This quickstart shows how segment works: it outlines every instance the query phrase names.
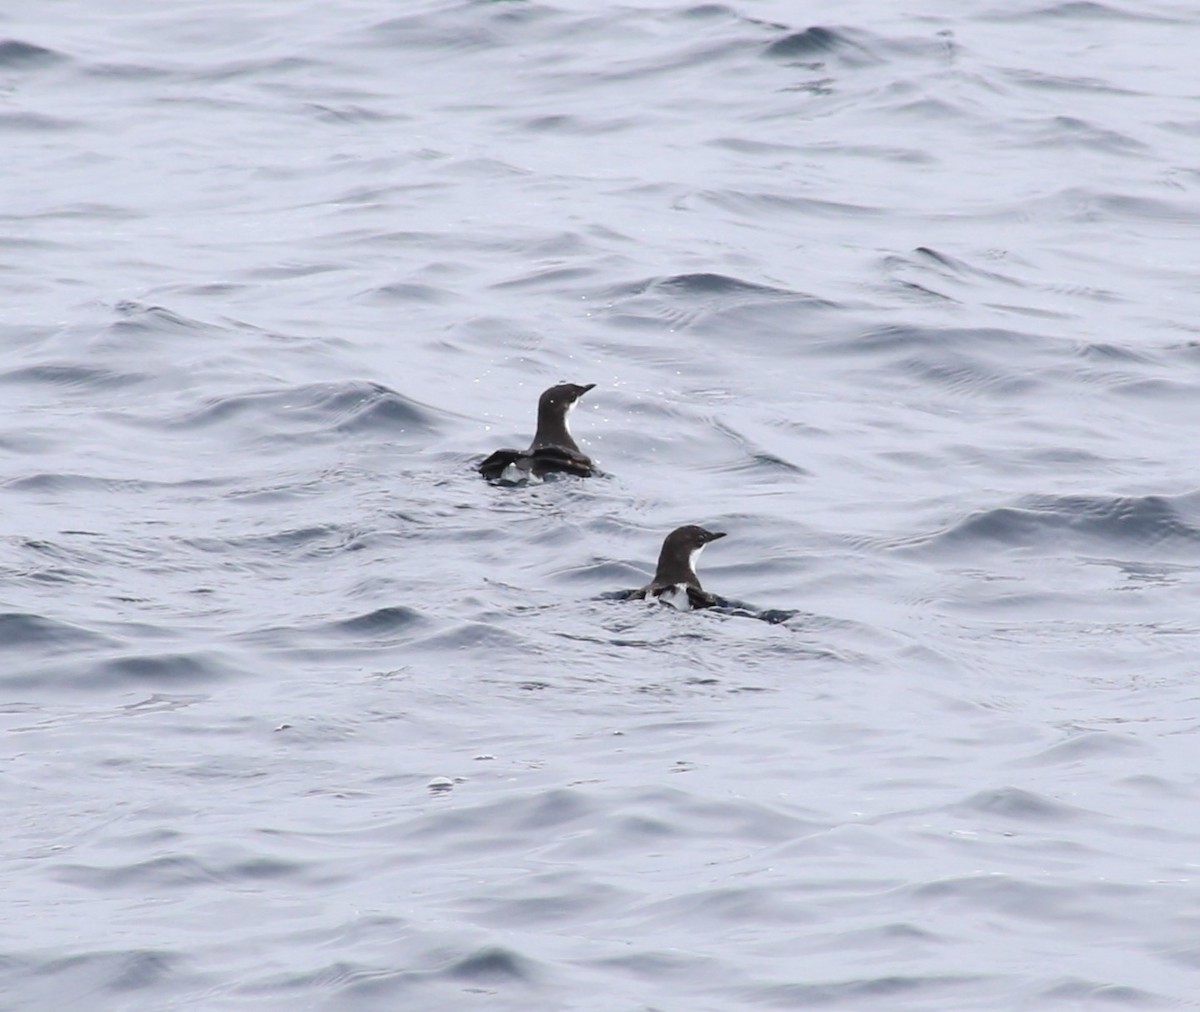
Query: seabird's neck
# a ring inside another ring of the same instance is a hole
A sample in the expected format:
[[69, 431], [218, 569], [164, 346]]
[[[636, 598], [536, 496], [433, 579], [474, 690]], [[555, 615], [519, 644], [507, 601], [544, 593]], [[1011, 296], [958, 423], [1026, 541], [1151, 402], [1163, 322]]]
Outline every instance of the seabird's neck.
[[555, 446], [567, 448], [577, 452], [581, 452], [570, 433], [567, 422], [567, 417], [576, 404], [572, 402], [562, 413], [555, 407], [539, 407], [538, 424], [532, 447]]
[[660, 555], [654, 580], [654, 584], [686, 584], [700, 589], [700, 584], [694, 568], [695, 561], [705, 546], [702, 545], [691, 550], [685, 558], [680, 558], [678, 551], [673, 546], [664, 548]]

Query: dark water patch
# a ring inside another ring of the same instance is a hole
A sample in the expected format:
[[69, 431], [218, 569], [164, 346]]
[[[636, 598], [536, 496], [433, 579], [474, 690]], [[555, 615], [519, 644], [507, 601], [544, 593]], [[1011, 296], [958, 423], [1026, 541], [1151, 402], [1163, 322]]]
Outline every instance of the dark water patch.
[[415, 302], [429, 305], [442, 304], [458, 297], [443, 287], [436, 287], [431, 285], [411, 282], [395, 282], [372, 289], [363, 294], [376, 299], [407, 304]]
[[[204, 408], [170, 424], [185, 429], [224, 425], [237, 421], [254, 423], [255, 433], [281, 439], [313, 436], [319, 433], [370, 433], [395, 436], [429, 432], [436, 428], [435, 411], [381, 384], [367, 381], [342, 381], [244, 393], [217, 399]], [[285, 428], [291, 433], [278, 431]]]
[[738, 13], [732, 8], [722, 4], [705, 3], [675, 11], [675, 15], [684, 20], [693, 20], [734, 19], [738, 17]]
[[1135, 398], [1149, 403], [1175, 401], [1187, 406], [1194, 404], [1200, 389], [1197, 383], [1170, 379], [1139, 379], [1116, 383], [1112, 387], [1114, 392], [1122, 396]]
[[113, 308], [118, 319], [109, 326], [109, 331], [118, 335], [168, 335], [193, 337], [200, 333], [209, 332], [213, 329], [211, 325], [185, 316], [161, 306], [145, 304], [129, 300], [118, 302]]
[[782, 296], [793, 297], [800, 294], [789, 290], [715, 273], [708, 272], [655, 277], [623, 283], [596, 293], [593, 298], [601, 299], [627, 298], [657, 291], [664, 292], [680, 297], [693, 297], [743, 295], [758, 297]]
[[484, 24], [482, 18], [456, 19], [452, 16], [434, 17], [427, 12], [390, 18], [370, 26], [366, 31], [367, 40], [370, 45], [391, 49], [404, 49], [426, 59], [494, 49], [502, 44], [499, 35]]
[[201, 685], [226, 678], [230, 672], [227, 665], [206, 654], [141, 654], [116, 658], [102, 662], [87, 673], [86, 681], [94, 686], [159, 685], [176, 688], [183, 686]]
[[462, 622], [451, 628], [413, 642], [414, 648], [433, 651], [480, 650], [497, 652], [497, 657], [518, 656], [529, 647], [522, 637], [506, 629], [479, 622]]
[[[780, 326], [775, 316], [782, 314], [794, 325], [793, 313], [828, 307], [828, 302], [781, 288], [717, 274], [704, 273], [653, 278], [612, 287], [593, 296], [610, 321], [627, 329], [658, 330], [665, 326], [673, 330], [695, 329], [701, 322], [714, 339], [728, 340], [730, 328], [752, 331], [770, 331]], [[643, 358], [663, 354], [656, 346], [649, 348], [629, 348], [626, 352]], [[757, 313], [772, 317], [768, 322], [753, 318]], [[666, 361], [677, 361], [677, 352]]]
[[841, 201], [793, 196], [777, 193], [724, 190], [705, 190], [696, 194], [696, 199], [702, 203], [711, 205], [755, 221], [766, 223], [778, 215], [844, 220], [848, 218], [877, 217], [887, 213], [881, 207], [864, 204], [853, 204]]
[[[464, 955], [455, 955], [448, 961], [443, 953], [407, 959], [411, 969], [383, 971], [374, 968], [346, 974], [346, 983], [337, 989], [337, 1007], [359, 1007], [364, 1001], [377, 1008], [382, 1001], [389, 1008], [476, 1008], [535, 1009], [544, 1004], [538, 984], [545, 975], [532, 957], [499, 946], [486, 946]], [[451, 992], [426, 993], [429, 988], [438, 985], [453, 987]]]
[[787, 1009], [822, 1006], [856, 1008], [855, 1002], [910, 1000], [932, 1001], [946, 992], [994, 979], [983, 975], [948, 974], [924, 976], [887, 975], [824, 983], [789, 983], [753, 986], [735, 992], [740, 1000], [754, 1006], [771, 1005]]
[[224, 556], [244, 556], [248, 552], [276, 557], [280, 557], [298, 552], [308, 557], [318, 557], [327, 555], [346, 547], [351, 535], [346, 529], [332, 525], [316, 525], [260, 534], [227, 538], [183, 538], [182, 543], [203, 552]]
[[250, 857], [218, 863], [180, 855], [159, 857], [130, 864], [106, 867], [78, 864], [58, 865], [53, 872], [57, 879], [87, 888], [103, 891], [132, 887], [139, 891], [152, 888], [183, 888], [200, 885], [224, 883], [253, 885], [278, 879], [296, 879], [305, 869], [305, 865], [276, 858]]
[[0, 40], [0, 69], [20, 69], [49, 66], [63, 62], [69, 59], [64, 54], [38, 45], [14, 39]]
[[1042, 380], [1033, 376], [1005, 376], [981, 363], [963, 357], [947, 355], [937, 361], [931, 361], [927, 358], [912, 358], [896, 364], [898, 370], [924, 384], [939, 387], [947, 392], [962, 396], [986, 396], [1008, 398], [1030, 394], [1044, 385]]
[[891, 356], [893, 370], [912, 379], [923, 387], [932, 386], [960, 395], [975, 396], [983, 395], [1004, 398], [1024, 396], [1043, 387], [1046, 381], [1029, 363], [1029, 352], [1040, 350], [1041, 341], [1017, 332], [993, 329], [924, 328], [890, 325], [858, 336], [824, 341], [819, 348], [826, 353], [854, 356], [873, 354]]
[[1015, 287], [1025, 287], [1022, 283], [1011, 277], [999, 273], [993, 270], [986, 270], [969, 263], [965, 260], [927, 246], [918, 246], [913, 251], [914, 257], [925, 266], [933, 266], [962, 278], [974, 278]]
[[[601, 583], [631, 583], [641, 579], [644, 583], [647, 575], [633, 565], [607, 560], [601, 560], [556, 571], [554, 575], [569, 582], [590, 584]], [[611, 598], [601, 595], [601, 599], [625, 599], [623, 598]]]
[[559, 114], [537, 116], [514, 123], [515, 129], [536, 134], [548, 133], [582, 137], [600, 136], [621, 132], [637, 125], [637, 121], [626, 117], [600, 119]]
[[33, 646], [45, 648], [56, 651], [75, 650], [81, 648], [94, 648], [111, 645], [113, 641], [100, 634], [76, 625], [29, 613], [15, 612], [0, 613], [0, 652], [27, 648]]
[[101, 491], [115, 493], [133, 493], [143, 491], [148, 487], [145, 482], [134, 480], [120, 480], [77, 474], [57, 474], [39, 473], [11, 479], [3, 483], [0, 487], [8, 490], [39, 493], [52, 492]]
[[144, 382], [148, 378], [146, 374], [123, 372], [100, 368], [66, 364], [52, 364], [48, 363], [14, 369], [0, 374], [0, 383], [19, 385], [45, 384], [68, 390], [79, 389], [119, 389]]
[[168, 654], [130, 654], [98, 660], [92, 658], [93, 650], [68, 663], [57, 661], [52, 665], [24, 666], [4, 676], [4, 684], [10, 688], [47, 691], [64, 690], [145, 690], [149, 687], [162, 687], [168, 690], [176, 690], [209, 684], [243, 674], [214, 653]]
[[[179, 973], [185, 961], [182, 955], [164, 950], [127, 949], [120, 951], [94, 951], [57, 958], [43, 958], [0, 956], [0, 970], [11, 995], [24, 994], [28, 1003], [20, 1003], [27, 1008], [79, 1008], [99, 1003], [98, 995], [116, 995], [165, 985]], [[149, 996], [143, 995], [141, 1001], [150, 1002]]]
[[1109, 94], [1127, 96], [1139, 96], [1142, 92], [1122, 88], [1100, 79], [1084, 76], [1069, 76], [1059, 75], [1032, 68], [1015, 68], [1002, 71], [1005, 77], [1017, 83], [1031, 88], [1058, 91], [1080, 92], [1091, 95], [1100, 94]]
[[[1174, 1008], [1181, 1007], [1178, 1002], [1158, 993], [1149, 992], [1137, 987], [1072, 978], [1055, 984], [1030, 997], [1032, 1003], [1051, 1002], [1062, 1007], [1070, 1007], [1087, 1009], [1101, 1007], [1133, 1007]], [[1064, 1002], [1069, 1002], [1071, 1006], [1060, 1006]]]
[[1025, 359], [1030, 350], [1035, 350], [1043, 343], [1034, 336], [1014, 331], [991, 328], [927, 328], [905, 325], [886, 325], [866, 332], [850, 340], [840, 340], [823, 345], [826, 350], [855, 355], [865, 352], [902, 352], [927, 351], [936, 356], [954, 352], [977, 351], [994, 353], [1019, 360]]
[[131, 221], [146, 217], [144, 213], [125, 207], [93, 201], [82, 201], [24, 214], [0, 215], [0, 220], [17, 221], [67, 221], [84, 220]]
[[1026, 499], [1020, 507], [1000, 507], [976, 513], [923, 543], [953, 548], [996, 545], [1013, 548], [1069, 547], [1137, 547], [1145, 549], [1200, 552], [1200, 510], [1196, 495], [1174, 497], [1033, 496]]
[[773, 472], [787, 474], [793, 476], [809, 476], [810, 472], [801, 466], [763, 449], [727, 424], [714, 420], [711, 424], [712, 429], [734, 442], [744, 456], [740, 461], [731, 466], [721, 465], [722, 470], [729, 471], [743, 470], [753, 472]]
[[1131, 894], [1138, 891], [1130, 887], [1112, 884], [1094, 884], [1086, 892], [1070, 882], [1033, 881], [1004, 874], [976, 874], [934, 880], [905, 890], [920, 904], [953, 905], [972, 911], [976, 917], [1001, 914], [1018, 920], [1033, 920], [1046, 924], [1077, 926], [1095, 923], [1095, 906], [1105, 898], [1111, 903], [1127, 902]]
[[34, 112], [14, 112], [0, 111], [0, 132], [57, 132], [73, 130], [85, 125], [78, 121]]
[[[715, 73], [717, 69], [714, 65], [724, 61], [739, 65], [745, 54], [755, 43], [736, 38], [713, 41], [706, 40], [699, 43], [689, 43], [671, 53], [657, 52], [651, 57], [616, 62], [602, 72], [602, 79], [613, 84], [619, 82], [631, 86], [636, 82], [648, 82], [651, 78], [668, 77], [678, 77], [682, 71], [704, 69]], [[581, 86], [592, 84], [594, 79], [584, 79], [579, 82]], [[691, 104], [682, 99], [678, 105], [684, 109]]]
[[329, 104], [311, 102], [305, 103], [304, 108], [311, 113], [314, 118], [322, 122], [353, 125], [366, 124], [397, 123], [409, 121], [411, 117], [403, 114], [370, 109], [361, 105], [353, 104], [336, 106]]
[[1025, 142], [1028, 146], [1040, 148], [1074, 147], [1091, 148], [1101, 151], [1118, 154], [1143, 154], [1149, 150], [1147, 145], [1126, 134], [1097, 126], [1079, 118], [1059, 115], [1052, 118], [1034, 129], [1032, 138]]
[[500, 983], [511, 981], [533, 981], [537, 976], [535, 964], [512, 950], [491, 946], [476, 951], [452, 963], [442, 972], [453, 979], [477, 982]]
[[488, 801], [466, 807], [439, 811], [411, 831], [416, 840], [437, 840], [454, 851], [473, 852], [479, 849], [481, 841], [476, 834], [481, 827], [487, 827], [494, 848], [504, 844], [523, 846], [531, 831], [560, 831], [601, 817], [605, 807], [580, 788], [556, 788], [522, 796]]
[[1105, 215], [1127, 220], [1192, 225], [1200, 222], [1200, 211], [1194, 203], [1156, 198], [1135, 197], [1122, 194], [1093, 194], [1090, 198], [1088, 209], [1079, 216], [1085, 220], [1094, 220], [1097, 209]]
[[1021, 822], [1037, 822], [1058, 823], [1075, 820], [1084, 817], [1090, 818], [1092, 814], [1032, 792], [1014, 787], [1008, 787], [980, 792], [950, 807], [951, 810], [974, 815], [983, 814]]
[[426, 619], [419, 611], [405, 606], [388, 606], [348, 619], [332, 623], [325, 627], [333, 632], [348, 634], [354, 636], [378, 636], [406, 632], [418, 626], [426, 624]]
[[1170, 24], [1181, 22], [1177, 19], [1150, 12], [1144, 8], [1134, 10], [1129, 8], [1087, 0], [1067, 0], [1067, 2], [1051, 4], [1037, 9], [999, 7], [993, 12], [977, 15], [981, 20], [1030, 22], [1040, 19], [1060, 19], [1078, 21], [1135, 21]]
[[150, 480], [117, 479], [77, 474], [38, 473], [15, 478], [0, 484], [0, 488], [15, 491], [42, 493], [47, 492], [63, 493], [89, 491], [116, 494], [134, 494], [156, 489], [183, 489], [188, 488], [200, 490], [221, 488], [226, 482], [222, 479], [191, 479], [175, 482], [158, 482]]
[[179, 76], [198, 82], [226, 82], [245, 78], [285, 76], [305, 72], [319, 71], [328, 67], [324, 61], [288, 55], [237, 60], [198, 66]]
[[129, 63], [99, 62], [89, 64], [81, 68], [83, 75], [104, 80], [123, 81], [155, 81], [176, 77], [176, 72], [171, 69], [143, 64]]
[[565, 283], [594, 277], [595, 272], [592, 268], [574, 267], [553, 267], [555, 268], [536, 269], [518, 277], [494, 283], [491, 287], [497, 289], [513, 289], [542, 288], [558, 289]]
[[705, 143], [710, 146], [742, 154], [755, 155], [767, 155], [794, 154], [803, 149], [793, 144], [778, 142], [770, 142], [733, 136], [726, 136], [713, 139]]
[[862, 64], [879, 62], [864, 45], [854, 40], [847, 31], [820, 26], [813, 26], [801, 31], [791, 33], [770, 43], [763, 51], [763, 55], [771, 59], [786, 61], [798, 60], [802, 61], [834, 55], [840, 55], [849, 62]]
[[1029, 757], [1013, 761], [1009, 765], [1021, 767], [1042, 767], [1085, 763], [1109, 757], [1127, 756], [1131, 757], [1145, 752], [1145, 746], [1138, 740], [1128, 735], [1099, 731], [1093, 731], [1074, 736], [1066, 741], [1058, 743]]
[[1085, 359], [1103, 362], [1116, 362], [1146, 364], [1154, 363], [1155, 359], [1145, 352], [1128, 347], [1109, 343], [1101, 343], [1097, 342], [1080, 345], [1075, 349], [1075, 353]]
[[316, 263], [283, 261], [245, 271], [245, 277], [257, 280], [284, 280], [296, 278], [305, 278], [345, 270], [344, 265], [337, 263]]

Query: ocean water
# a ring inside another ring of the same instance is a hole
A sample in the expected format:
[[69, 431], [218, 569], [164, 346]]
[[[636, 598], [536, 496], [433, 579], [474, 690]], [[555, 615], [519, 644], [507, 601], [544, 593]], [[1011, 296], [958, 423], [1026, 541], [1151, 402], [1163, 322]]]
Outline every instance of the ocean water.
[[[1200, 171], [1199, 10], [1183, 2], [633, 3], [340, 0], [336, 3], [10, 1], [0, 16], [0, 785], [7, 825], [0, 848], [2, 1009], [1022, 1010], [1179, 1008], [1200, 1005], [1200, 480]], [[529, 440], [538, 392], [561, 380], [594, 384], [571, 423], [604, 476], [513, 488], [487, 485], [472, 468], [491, 449]], [[666, 532], [688, 522], [726, 531], [700, 565], [706, 589], [791, 618], [678, 612], [605, 596], [646, 582]]]

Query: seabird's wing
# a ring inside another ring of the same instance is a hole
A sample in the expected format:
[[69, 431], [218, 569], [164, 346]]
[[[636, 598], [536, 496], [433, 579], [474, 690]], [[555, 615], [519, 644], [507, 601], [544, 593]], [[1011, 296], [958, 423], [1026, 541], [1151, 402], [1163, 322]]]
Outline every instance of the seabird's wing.
[[593, 466], [591, 460], [585, 456], [562, 447], [552, 446], [532, 448], [526, 453], [532, 462], [535, 473], [543, 474], [555, 471], [560, 471], [582, 477], [590, 477], [593, 473]]
[[506, 469], [524, 455], [521, 451], [509, 448], [505, 448], [496, 451], [479, 464], [477, 469], [479, 473], [489, 480], [499, 479]]

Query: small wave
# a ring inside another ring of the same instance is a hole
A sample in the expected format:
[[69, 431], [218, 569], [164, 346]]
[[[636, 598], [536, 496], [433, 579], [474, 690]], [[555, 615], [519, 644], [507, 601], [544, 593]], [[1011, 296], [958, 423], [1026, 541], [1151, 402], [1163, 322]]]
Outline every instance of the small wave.
[[1093, 94], [1112, 94], [1130, 96], [1136, 96], [1143, 93], [1115, 86], [1098, 78], [1082, 76], [1066, 76], [1053, 74], [1031, 69], [1021, 69], [1001, 71], [1007, 78], [1027, 87], [1057, 91], [1075, 91]]
[[1087, 763], [1108, 757], [1132, 757], [1141, 754], [1146, 749], [1139, 740], [1131, 736], [1106, 732], [1094, 731], [1077, 735], [1043, 750], [1025, 759], [1016, 761], [1011, 765], [1037, 767]]
[[81, 646], [92, 647], [109, 644], [107, 637], [75, 625], [31, 613], [9, 612], [0, 614], [0, 647], [7, 649], [31, 646], [49, 647], [64, 650], [74, 650]]
[[65, 364], [52, 364], [48, 363], [14, 369], [0, 374], [0, 382], [24, 385], [37, 383], [51, 385], [61, 388], [101, 389], [115, 389], [135, 385], [147, 379], [146, 374], [118, 372], [112, 370]]
[[62, 62], [68, 59], [65, 55], [48, 48], [14, 39], [0, 40], [0, 68], [10, 69], [47, 66]]
[[1121, 8], [1091, 0], [1068, 0], [1038, 9], [1018, 8], [996, 8], [996, 12], [978, 15], [981, 20], [1026, 22], [1041, 19], [1064, 19], [1086, 21], [1121, 20], [1166, 23], [1178, 23], [1178, 19], [1171, 18], [1149, 12], [1144, 9], [1134, 10]]
[[231, 61], [226, 63], [207, 65], [191, 72], [188, 76], [194, 81], [225, 81], [262, 76], [284, 75], [322, 70], [324, 66], [320, 61], [288, 55], [290, 56], [271, 56]]
[[444, 53], [448, 55], [497, 48], [501, 43], [500, 35], [484, 26], [482, 19], [473, 19], [469, 22], [457, 21], [447, 17], [423, 14], [407, 14], [387, 19], [370, 26], [366, 31], [368, 43], [382, 48], [410, 50], [427, 59], [431, 55]]
[[[1163, 994], [1146, 991], [1137, 987], [1076, 978], [1071, 978], [1056, 983], [1037, 994], [1029, 994], [1027, 1007], [1062, 1008], [1112, 1008], [1123, 1006], [1132, 1008], [1181, 1007], [1181, 1003], [1167, 999]], [[1046, 1004], [1042, 1004], [1040, 998], [1046, 998]]]
[[207, 656], [191, 654], [136, 654], [103, 661], [89, 672], [86, 680], [94, 684], [115, 685], [143, 685], [147, 684], [173, 686], [203, 684], [224, 678], [227, 673], [226, 666]]
[[183, 335], [192, 335], [211, 329], [209, 324], [190, 318], [161, 306], [145, 304], [130, 300], [117, 303], [113, 308], [119, 318], [108, 327], [114, 334], [153, 334], [160, 335], [168, 333]]
[[261, 434], [279, 438], [289, 438], [278, 429], [288, 426], [291, 438], [310, 437], [314, 432], [404, 434], [433, 431], [436, 427], [434, 410], [418, 404], [386, 386], [368, 381], [344, 381], [245, 393], [221, 398], [171, 424], [178, 428], [189, 429], [228, 424], [243, 418], [256, 419], [263, 423]]
[[374, 288], [367, 294], [375, 298], [407, 304], [418, 302], [430, 305], [449, 301], [451, 294], [447, 289], [430, 285], [411, 282], [396, 282]]
[[820, 26], [813, 26], [801, 31], [791, 33], [769, 44], [763, 54], [773, 59], [793, 59], [799, 57], [810, 57], [850, 49], [861, 50], [860, 46], [845, 35], [833, 29]]
[[1041, 148], [1072, 147], [1085, 147], [1107, 152], [1141, 154], [1147, 150], [1147, 145], [1124, 133], [1099, 127], [1079, 118], [1059, 115], [1042, 122], [1035, 135], [1027, 142], [1029, 146]]
[[327, 628], [333, 631], [351, 634], [356, 636], [364, 634], [376, 635], [406, 631], [425, 623], [425, 617], [415, 609], [403, 606], [388, 606], [348, 619], [332, 623]]
[[755, 192], [736, 190], [705, 190], [696, 195], [699, 200], [739, 215], [765, 222], [771, 218], [783, 214], [794, 215], [801, 218], [814, 217], [836, 219], [859, 217], [882, 217], [885, 213], [881, 207], [865, 204], [855, 204], [839, 201], [802, 197], [779, 193]]
[[[744, 990], [740, 996], [747, 1004], [789, 1008], [835, 1007], [852, 1008], [863, 1007], [862, 1003], [870, 1002], [872, 1007], [898, 1007], [895, 1003], [903, 997], [908, 1007], [954, 1007], [953, 991], [973, 983], [977, 988], [989, 979], [981, 975], [963, 974], [929, 975], [924, 976], [892, 974], [875, 977], [865, 977], [830, 983], [798, 983], [766, 984]], [[888, 1005], [877, 1004], [885, 999]]]
[[1017, 788], [1007, 787], [977, 793], [950, 808], [971, 813], [983, 813], [1020, 821], [1057, 822], [1072, 820], [1086, 813], [1073, 807], [1035, 793]]
[[151, 485], [136, 479], [116, 479], [78, 474], [41, 472], [11, 479], [0, 484], [5, 490], [32, 492], [69, 492], [83, 490], [92, 490], [112, 492], [140, 492]]
[[537, 116], [522, 121], [517, 125], [518, 129], [532, 133], [549, 133], [583, 137], [600, 136], [618, 132], [637, 126], [637, 121], [627, 117], [609, 118], [591, 118], [558, 114]]
[[1118, 547], [1191, 552], [1200, 551], [1200, 506], [1195, 495], [1174, 497], [1036, 496], [1023, 501], [1022, 505], [993, 508], [972, 515], [933, 536], [902, 546], [919, 549], [929, 546], [959, 550], [969, 547], [1003, 546], [1010, 548], [1062, 548], [1066, 543], [1077, 549], [1114, 550]]
[[716, 273], [703, 272], [648, 278], [617, 285], [596, 293], [596, 298], [615, 298], [636, 296], [655, 291], [664, 291], [676, 295], [735, 295], [794, 296], [798, 293], [785, 289]]
[[443, 972], [452, 978], [477, 982], [482, 981], [497, 983], [509, 981], [528, 981], [535, 978], [535, 964], [511, 950], [494, 946], [490, 946], [474, 952], [450, 964]]
[[16, 672], [3, 678], [6, 685], [24, 690], [135, 689], [161, 686], [168, 689], [190, 688], [226, 679], [233, 671], [232, 667], [214, 653], [190, 654], [129, 654], [98, 660], [81, 661]]
[[38, 113], [28, 112], [0, 112], [0, 132], [9, 131], [29, 131], [42, 132], [71, 130], [83, 126], [80, 121]]
[[296, 876], [305, 866], [299, 863], [264, 857], [234, 857], [219, 864], [181, 855], [167, 855], [143, 861], [107, 867], [78, 864], [57, 865], [55, 876], [58, 880], [103, 890], [130, 887], [139, 890], [151, 888], [171, 888], [214, 883], [255, 883]]
[[[31, 955], [15, 955], [11, 949], [0, 960], [4, 970], [6, 999], [14, 999], [8, 1007], [43, 1008], [73, 1004], [75, 996], [86, 995], [96, 998], [96, 1007], [108, 1004], [117, 1007], [134, 1003], [130, 994], [171, 982], [176, 984], [189, 961], [183, 955], [162, 950], [130, 949], [115, 951], [109, 945], [94, 951], [74, 951], [67, 956]], [[16, 999], [22, 993], [24, 1000]]]

